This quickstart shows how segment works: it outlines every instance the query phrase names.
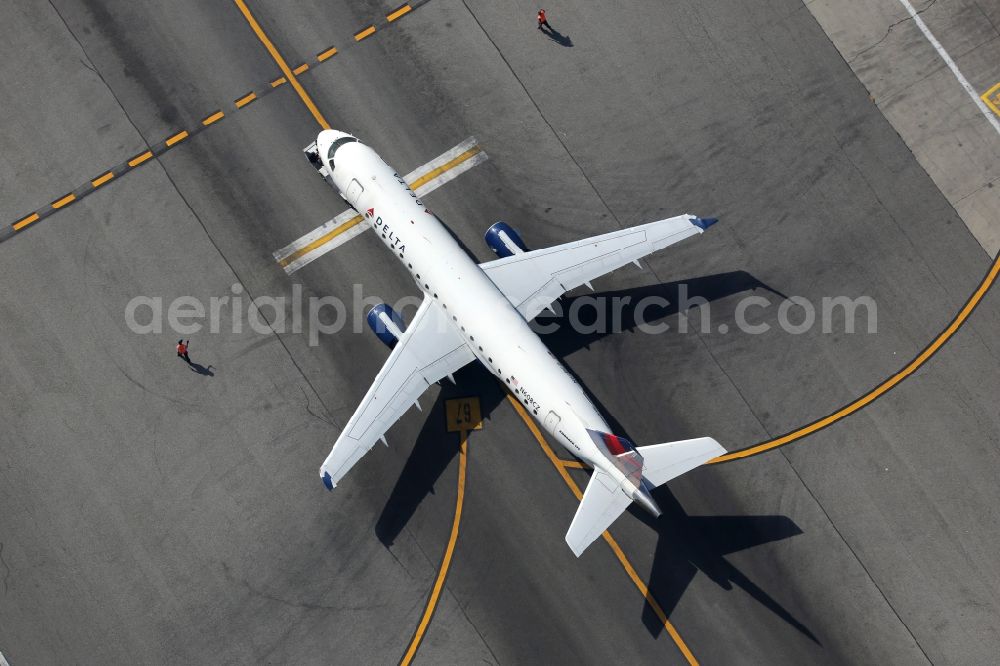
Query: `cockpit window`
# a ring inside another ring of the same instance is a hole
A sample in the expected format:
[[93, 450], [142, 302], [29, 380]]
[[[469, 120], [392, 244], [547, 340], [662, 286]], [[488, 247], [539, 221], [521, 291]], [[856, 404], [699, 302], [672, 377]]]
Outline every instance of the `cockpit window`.
[[339, 147], [347, 143], [356, 142], [358, 141], [355, 137], [346, 136], [338, 139], [332, 143], [328, 151], [327, 160], [332, 170], [334, 167], [334, 157], [336, 152]]

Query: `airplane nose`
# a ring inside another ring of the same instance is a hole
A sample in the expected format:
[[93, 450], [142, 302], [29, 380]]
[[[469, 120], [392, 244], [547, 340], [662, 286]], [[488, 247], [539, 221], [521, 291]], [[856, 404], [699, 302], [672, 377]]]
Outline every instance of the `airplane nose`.
[[358, 141], [353, 135], [338, 130], [328, 129], [320, 132], [317, 137], [316, 141], [317, 151], [321, 159], [324, 159], [330, 165], [331, 173], [334, 167], [333, 160], [336, 148], [345, 143]]
[[317, 137], [317, 145], [330, 145], [339, 139], [347, 137], [351, 137], [352, 136], [342, 131], [331, 129], [327, 129], [320, 132]]

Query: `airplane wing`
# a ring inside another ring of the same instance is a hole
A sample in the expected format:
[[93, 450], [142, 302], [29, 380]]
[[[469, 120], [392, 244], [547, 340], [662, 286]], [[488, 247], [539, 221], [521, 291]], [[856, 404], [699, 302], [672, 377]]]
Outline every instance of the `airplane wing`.
[[359, 406], [348, 422], [320, 469], [320, 475], [328, 489], [332, 489], [348, 471], [385, 433], [419, 397], [429, 386], [464, 366], [476, 357], [437, 304], [432, 300], [424, 299], [412, 322], [402, 335]]
[[638, 259], [703, 231], [717, 221], [709, 218], [703, 219], [688, 214], [556, 246], [517, 254], [479, 265], [482, 269], [526, 319], [530, 320], [566, 292]]

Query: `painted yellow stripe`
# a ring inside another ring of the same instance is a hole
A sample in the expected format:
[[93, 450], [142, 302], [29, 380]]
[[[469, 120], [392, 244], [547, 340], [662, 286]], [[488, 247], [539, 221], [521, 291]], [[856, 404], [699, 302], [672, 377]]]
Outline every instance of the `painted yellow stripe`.
[[214, 113], [202, 120], [202, 124], [205, 126], [208, 126], [216, 122], [224, 117], [224, 112], [220, 110]]
[[304, 63], [292, 70], [294, 75], [298, 75], [308, 70], [309, 68], [309, 63]]
[[366, 38], [375, 33], [376, 29], [375, 25], [371, 25], [355, 34], [354, 37], [355, 41], [359, 42]]
[[[611, 534], [605, 530], [603, 537], [633, 583], [653, 610], [676, 645], [689, 664], [695, 666], [699, 663], [674, 626], [653, 596]], [[571, 490], [578, 500], [582, 500], [583, 494], [579, 487], [566, 470], [562, 460], [552, 450], [534, 421], [518, 401], [508, 394], [507, 399], [511, 403], [565, 483]]]
[[387, 21], [392, 22], [412, 11], [412, 7], [406, 3], [394, 11], [387, 15]]
[[151, 158], [153, 155], [151, 151], [147, 151], [139, 155], [138, 155], [127, 162], [129, 167], [136, 167]]
[[71, 193], [55, 201], [51, 204], [53, 209], [58, 209], [63, 207], [71, 203], [76, 200], [76, 196]]
[[317, 59], [319, 62], [323, 62], [328, 59], [337, 54], [338, 51], [336, 47], [332, 47], [328, 49], [317, 55]]
[[114, 173], [110, 171], [103, 175], [91, 181], [92, 187], [97, 188], [110, 180], [114, 177]]
[[41, 218], [37, 213], [32, 213], [32, 214], [20, 220], [12, 225], [14, 230], [18, 231]]
[[452, 528], [439, 571], [423, 614], [412, 639], [400, 662], [400, 666], [408, 666], [412, 661], [420, 645], [432, 617], [444, 585], [445, 580], [453, 555], [458, 536], [464, 500], [466, 478], [467, 456], [467, 444], [468, 432], [463, 432], [461, 436], [457, 498]]
[[[356, 215], [341, 225], [278, 261], [279, 265], [284, 268], [310, 252], [322, 246], [363, 221], [362, 216]], [[441, 166], [431, 170], [417, 178], [410, 185], [411, 189], [415, 190], [433, 179], [454, 168], [481, 152], [481, 147], [475, 145]]]
[[166, 139], [165, 143], [168, 147], [180, 142], [187, 138], [190, 134], [185, 130], [183, 130]]
[[559, 464], [566, 468], [581, 469], [589, 469], [589, 467], [584, 463], [580, 461], [573, 461], [569, 460], [559, 459]]
[[916, 371], [925, 363], [952, 337], [974, 310], [1000, 274], [1000, 255], [998, 255], [989, 271], [965, 305], [942, 333], [915, 358], [901, 370], [890, 377], [871, 391], [837, 411], [815, 422], [779, 437], [748, 448], [722, 455], [708, 462], [708, 464], [721, 463], [757, 455], [790, 443], [807, 436], [840, 420], [858, 411], [900, 383]]
[[296, 78], [284, 59], [262, 29], [249, 10], [244, 0], [233, 0], [254, 32], [278, 65], [284, 75], [296, 91], [319, 125], [324, 129], [330, 129], [330, 125], [323, 116], [311, 98]]
[[279, 78], [271, 82], [270, 87], [275, 88], [287, 82], [287, 79], [284, 77], [279, 77]]
[[988, 107], [996, 114], [1000, 115], [1000, 83], [998, 83], [981, 95], [981, 98]]
[[241, 108], [252, 102], [257, 99], [256, 93], [252, 92], [246, 95], [235, 101], [236, 108]]
[[480, 146], [476, 145], [441, 166], [434, 169], [414, 180], [414, 182], [408, 184], [413, 191], [417, 189], [431, 180], [450, 170], [482, 151]]
[[330, 241], [363, 221], [362, 215], [356, 215], [331, 231], [305, 246], [297, 250], [278, 262], [283, 268], [299, 258]]

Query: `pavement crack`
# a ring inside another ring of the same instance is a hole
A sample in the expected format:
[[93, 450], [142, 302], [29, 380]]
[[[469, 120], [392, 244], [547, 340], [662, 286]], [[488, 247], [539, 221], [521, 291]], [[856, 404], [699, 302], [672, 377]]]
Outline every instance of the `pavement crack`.
[[194, 408], [200, 408], [200, 404], [186, 402], [164, 394], [155, 391], [149, 388], [126, 372], [117, 362], [114, 358], [110, 358], [112, 362], [122, 375], [132, 383], [146, 393], [178, 405]]
[[[904, 23], [912, 20], [914, 16], [908, 16], [892, 24], [888, 27], [884, 35], [878, 40], [869, 46], [856, 53], [847, 63], [852, 65], [854, 61], [862, 55], [878, 46], [885, 41], [896, 27]], [[930, 0], [924, 8], [916, 11], [916, 15], [920, 15], [932, 7], [938, 0]]]
[[982, 8], [981, 3], [977, 0], [974, 4], [979, 11], [983, 17], [989, 24], [995, 33], [1000, 37], [1000, 29], [992, 20], [987, 12]]
[[100, 75], [96, 68], [89, 60], [89, 58], [85, 59], [86, 58], [79, 58], [80, 63], [90, 70], [96, 74]]
[[[466, 604], [462, 604], [459, 600], [455, 592], [449, 589], [448, 594], [454, 600], [462, 615], [472, 628], [488, 651], [493, 659], [493, 664], [499, 665], [500, 661], [483, 634], [476, 625], [474, 621], [471, 619], [466, 611]], [[491, 663], [484, 660], [485, 663]]]
[[849, 541], [842, 533], [824, 506], [801, 476], [795, 466], [789, 458], [786, 451], [782, 449], [779, 453], [788, 465], [791, 470], [825, 518], [839, 539], [849, 551], [888, 608], [896, 618], [929, 664], [933, 664], [923, 646], [889, 599], [860, 556], [851, 545]]
[[396, 555], [392, 550], [391, 547], [386, 547], [386, 550], [392, 558], [397, 564], [407, 575], [411, 580], [417, 580], [413, 573]]
[[254, 587], [247, 580], [239, 580], [243, 587], [253, 596], [268, 600], [286, 606], [307, 611], [317, 611], [354, 612], [379, 609], [384, 608], [386, 604], [375, 604], [341, 605], [314, 603], [286, 599], [264, 591]]
[[237, 583], [247, 590], [250, 595], [293, 608], [310, 611], [357, 611], [376, 610], [386, 607], [386, 603], [374, 604], [329, 604], [313, 603], [302, 601], [290, 600], [255, 587], [246, 579], [237, 579], [233, 574], [231, 569], [226, 563], [222, 561], [223, 574], [228, 581]]
[[0, 564], [3, 565], [5, 572], [2, 579], [0, 579], [0, 583], [2, 583], [3, 595], [6, 596], [8, 591], [8, 580], [11, 574], [11, 570], [9, 566], [3, 558], [3, 550], [4, 544], [0, 541]]
[[311, 416], [328, 425], [336, 427], [336, 424], [329, 418], [317, 413], [312, 410], [310, 397], [303, 386], [299, 386], [305, 400], [305, 411]]

